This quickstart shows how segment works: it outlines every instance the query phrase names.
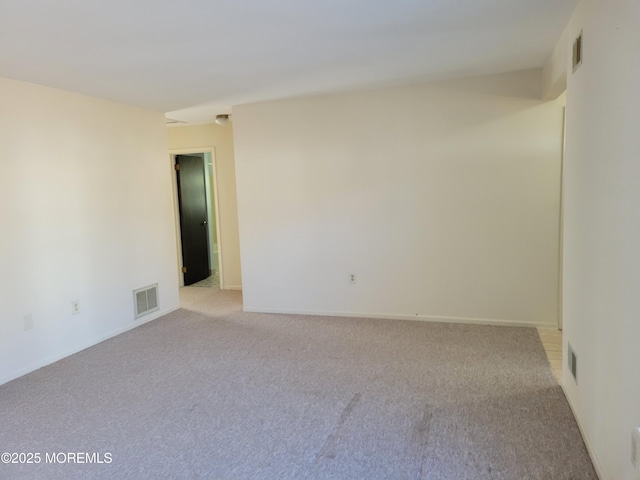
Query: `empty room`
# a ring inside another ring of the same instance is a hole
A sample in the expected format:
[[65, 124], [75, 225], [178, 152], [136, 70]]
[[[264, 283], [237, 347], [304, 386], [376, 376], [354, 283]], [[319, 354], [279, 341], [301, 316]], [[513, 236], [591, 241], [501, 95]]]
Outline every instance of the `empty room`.
[[640, 372], [638, 368], [640, 261], [640, 161], [640, 2], [636, 0], [484, 0], [316, 1], [138, 0], [131, 2], [8, 0], [0, 2], [0, 267], [0, 479], [563, 479], [640, 480]]

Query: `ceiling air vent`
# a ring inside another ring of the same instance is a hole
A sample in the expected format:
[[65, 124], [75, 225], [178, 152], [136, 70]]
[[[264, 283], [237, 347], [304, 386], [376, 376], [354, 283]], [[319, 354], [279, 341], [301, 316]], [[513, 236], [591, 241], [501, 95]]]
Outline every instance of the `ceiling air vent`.
[[158, 300], [158, 284], [148, 286], [133, 291], [134, 300], [135, 316], [136, 319], [159, 309]]

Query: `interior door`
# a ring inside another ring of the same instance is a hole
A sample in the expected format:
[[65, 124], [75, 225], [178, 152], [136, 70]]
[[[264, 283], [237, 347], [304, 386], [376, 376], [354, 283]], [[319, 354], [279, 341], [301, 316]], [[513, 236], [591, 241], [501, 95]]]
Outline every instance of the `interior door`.
[[210, 276], [209, 241], [208, 237], [206, 189], [205, 180], [204, 158], [203, 154], [192, 154], [190, 155], [175, 155], [176, 164], [180, 218], [182, 249], [184, 285], [190, 285], [200, 281]]

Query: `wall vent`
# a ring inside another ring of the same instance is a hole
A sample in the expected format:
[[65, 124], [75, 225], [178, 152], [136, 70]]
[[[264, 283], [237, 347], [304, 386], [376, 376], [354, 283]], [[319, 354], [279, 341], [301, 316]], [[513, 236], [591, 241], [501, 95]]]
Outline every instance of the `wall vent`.
[[640, 426], [632, 431], [632, 443], [631, 460], [634, 467], [636, 471], [636, 473], [640, 474]]
[[583, 35], [581, 30], [579, 35], [574, 42], [573, 47], [573, 54], [572, 58], [573, 72], [574, 72], [581, 66], [583, 57]]
[[133, 291], [134, 301], [135, 317], [136, 319], [155, 311], [159, 310], [158, 297], [158, 284], [148, 286]]
[[569, 345], [568, 343], [568, 364], [569, 370], [577, 384], [577, 357], [573, 348], [570, 343]]

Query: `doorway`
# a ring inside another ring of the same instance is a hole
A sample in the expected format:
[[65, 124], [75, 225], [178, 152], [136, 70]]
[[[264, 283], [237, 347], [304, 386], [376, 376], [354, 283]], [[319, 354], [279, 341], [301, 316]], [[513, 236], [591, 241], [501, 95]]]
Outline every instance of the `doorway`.
[[215, 151], [213, 147], [183, 150], [170, 150], [174, 176], [173, 182], [176, 223], [176, 236], [178, 247], [177, 257], [180, 282], [180, 286], [216, 287], [224, 288], [222, 265], [217, 181], [216, 174]]

